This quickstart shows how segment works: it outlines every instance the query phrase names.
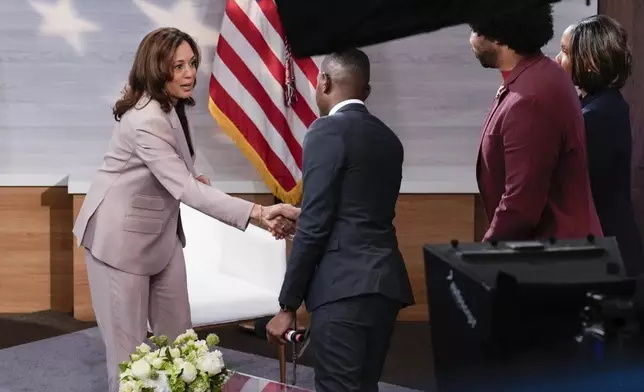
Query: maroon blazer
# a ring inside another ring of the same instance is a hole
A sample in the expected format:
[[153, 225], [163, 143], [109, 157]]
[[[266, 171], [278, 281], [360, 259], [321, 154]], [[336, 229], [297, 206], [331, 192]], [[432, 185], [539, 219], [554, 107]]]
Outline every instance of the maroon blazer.
[[477, 180], [484, 208], [490, 225], [483, 240], [525, 240], [555, 237], [559, 239], [582, 238], [590, 234], [601, 236], [602, 232], [592, 198], [588, 172], [584, 125], [579, 99], [569, 76], [551, 59], [542, 54], [521, 61], [507, 76], [499, 89], [482, 131], [477, 166]]

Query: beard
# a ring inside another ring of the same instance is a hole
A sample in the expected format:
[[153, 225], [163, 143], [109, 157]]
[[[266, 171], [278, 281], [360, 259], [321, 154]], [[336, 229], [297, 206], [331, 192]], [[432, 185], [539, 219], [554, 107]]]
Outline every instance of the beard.
[[475, 51], [475, 55], [476, 57], [484, 68], [497, 68], [497, 52], [491, 48], [487, 48], [482, 50], [478, 52]]

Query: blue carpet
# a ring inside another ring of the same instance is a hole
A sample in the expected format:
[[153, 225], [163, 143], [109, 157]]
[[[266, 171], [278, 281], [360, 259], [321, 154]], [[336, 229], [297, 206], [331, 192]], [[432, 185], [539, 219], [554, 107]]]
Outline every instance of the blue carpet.
[[[97, 327], [81, 331], [0, 350], [0, 392], [105, 392], [107, 388], [107, 378], [105, 366], [104, 349]], [[273, 359], [227, 349], [221, 349], [228, 367], [241, 372], [272, 380], [280, 379], [278, 362]], [[313, 369], [308, 367], [298, 366], [297, 385], [304, 388], [313, 389]], [[419, 392], [407, 388], [381, 383], [380, 392]], [[289, 364], [287, 378], [291, 379], [291, 369]]]

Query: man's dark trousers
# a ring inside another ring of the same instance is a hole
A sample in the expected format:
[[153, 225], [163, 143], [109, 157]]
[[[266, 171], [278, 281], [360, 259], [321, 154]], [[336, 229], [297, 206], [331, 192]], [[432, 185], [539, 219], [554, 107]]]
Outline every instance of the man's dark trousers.
[[315, 368], [315, 391], [320, 392], [358, 391], [363, 392], [378, 391], [378, 384], [401, 303], [378, 294], [370, 294], [335, 301], [323, 305], [313, 311], [311, 321], [311, 348], [314, 354]]

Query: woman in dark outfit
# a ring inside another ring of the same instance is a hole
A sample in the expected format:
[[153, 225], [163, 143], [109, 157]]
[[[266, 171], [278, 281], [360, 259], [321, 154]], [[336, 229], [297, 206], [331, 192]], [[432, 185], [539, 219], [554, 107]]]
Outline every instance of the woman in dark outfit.
[[644, 272], [644, 255], [640, 233], [635, 220], [631, 195], [631, 165], [632, 141], [629, 106], [620, 92], [631, 72], [631, 54], [627, 41], [627, 34], [620, 24], [613, 19], [604, 15], [596, 15], [584, 19], [566, 30], [561, 38], [561, 51], [557, 57], [559, 64], [571, 74], [573, 82], [581, 90], [582, 111], [585, 123], [589, 172], [593, 197], [604, 235], [616, 237], [626, 270], [632, 276]]

